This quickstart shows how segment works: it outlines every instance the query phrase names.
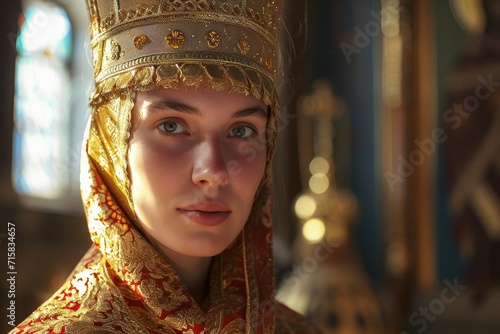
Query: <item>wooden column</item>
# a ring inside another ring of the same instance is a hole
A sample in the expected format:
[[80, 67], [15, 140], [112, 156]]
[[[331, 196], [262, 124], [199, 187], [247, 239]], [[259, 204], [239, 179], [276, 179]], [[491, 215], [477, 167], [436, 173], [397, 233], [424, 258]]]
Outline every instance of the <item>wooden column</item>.
[[409, 137], [414, 138], [409, 155], [416, 150], [423, 153], [425, 159], [422, 165], [416, 168], [410, 186], [410, 193], [412, 217], [412, 233], [415, 237], [414, 242], [414, 260], [416, 289], [421, 292], [429, 291], [435, 286], [436, 276], [436, 219], [435, 208], [437, 200], [436, 195], [436, 169], [439, 145], [436, 139], [440, 137], [440, 130], [437, 123], [436, 72], [435, 59], [434, 20], [433, 2], [429, 0], [412, 1], [412, 14], [413, 83], [413, 109], [409, 118]]

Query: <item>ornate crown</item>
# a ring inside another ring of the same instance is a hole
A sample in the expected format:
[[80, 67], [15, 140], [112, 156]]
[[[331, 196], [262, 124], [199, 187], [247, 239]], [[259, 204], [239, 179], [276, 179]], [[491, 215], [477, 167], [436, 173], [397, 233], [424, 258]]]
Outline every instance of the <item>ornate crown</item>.
[[253, 95], [271, 105], [277, 103], [274, 86], [277, 70], [277, 57], [278, 33], [283, 0], [86, 0], [90, 16], [90, 34], [96, 87], [90, 103], [97, 103], [108, 95], [119, 92], [125, 88], [144, 89], [156, 87], [175, 88], [182, 82], [191, 86], [198, 86], [204, 79], [213, 89], [224, 90], [234, 90]]

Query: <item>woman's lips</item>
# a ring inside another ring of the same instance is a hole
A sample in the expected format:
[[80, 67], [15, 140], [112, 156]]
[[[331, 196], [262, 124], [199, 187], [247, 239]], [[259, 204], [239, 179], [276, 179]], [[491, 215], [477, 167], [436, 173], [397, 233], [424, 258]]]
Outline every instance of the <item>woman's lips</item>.
[[217, 226], [222, 224], [227, 219], [231, 212], [229, 208], [225, 205], [221, 203], [213, 202], [201, 202], [189, 205], [177, 209], [181, 214], [185, 216], [190, 220], [198, 224], [205, 226]]
[[222, 224], [227, 219], [231, 212], [222, 212], [192, 211], [188, 211], [180, 209], [178, 211], [192, 221], [201, 225], [206, 226], [217, 226]]

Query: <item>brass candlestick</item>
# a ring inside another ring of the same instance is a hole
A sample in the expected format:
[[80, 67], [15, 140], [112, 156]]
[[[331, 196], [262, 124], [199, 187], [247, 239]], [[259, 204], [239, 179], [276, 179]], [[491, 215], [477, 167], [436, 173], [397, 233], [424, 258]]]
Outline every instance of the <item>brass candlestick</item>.
[[[345, 104], [333, 94], [329, 83], [325, 81], [317, 81], [312, 93], [301, 98], [298, 105], [299, 145], [302, 178], [306, 180], [302, 193], [297, 197], [294, 207], [295, 213], [300, 222], [300, 234], [296, 244], [298, 257], [292, 273], [285, 278], [276, 298], [293, 309], [305, 315], [325, 333], [370, 333], [377, 334], [386, 333], [378, 301], [363, 270], [350, 232], [359, 210], [356, 198], [349, 192], [337, 187], [335, 177], [334, 148], [333, 141], [335, 133], [333, 123], [345, 114]], [[309, 140], [312, 136], [312, 145], [306, 145]]]

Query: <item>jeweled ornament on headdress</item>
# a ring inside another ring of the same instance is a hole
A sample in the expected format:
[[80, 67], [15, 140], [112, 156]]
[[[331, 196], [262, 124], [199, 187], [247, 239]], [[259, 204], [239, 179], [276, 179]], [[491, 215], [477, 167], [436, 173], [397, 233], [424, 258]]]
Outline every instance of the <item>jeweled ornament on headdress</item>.
[[189, 86], [198, 86], [203, 80], [212, 88], [220, 90], [234, 90], [242, 93], [251, 94], [274, 106], [277, 102], [274, 90], [274, 82], [277, 72], [277, 51], [280, 16], [283, 0], [156, 0], [146, 1], [124, 0], [86, 0], [90, 15], [91, 45], [96, 86], [91, 103], [98, 103], [109, 94], [115, 94], [126, 88], [147, 89], [156, 87], [177, 88], [181, 82]]

